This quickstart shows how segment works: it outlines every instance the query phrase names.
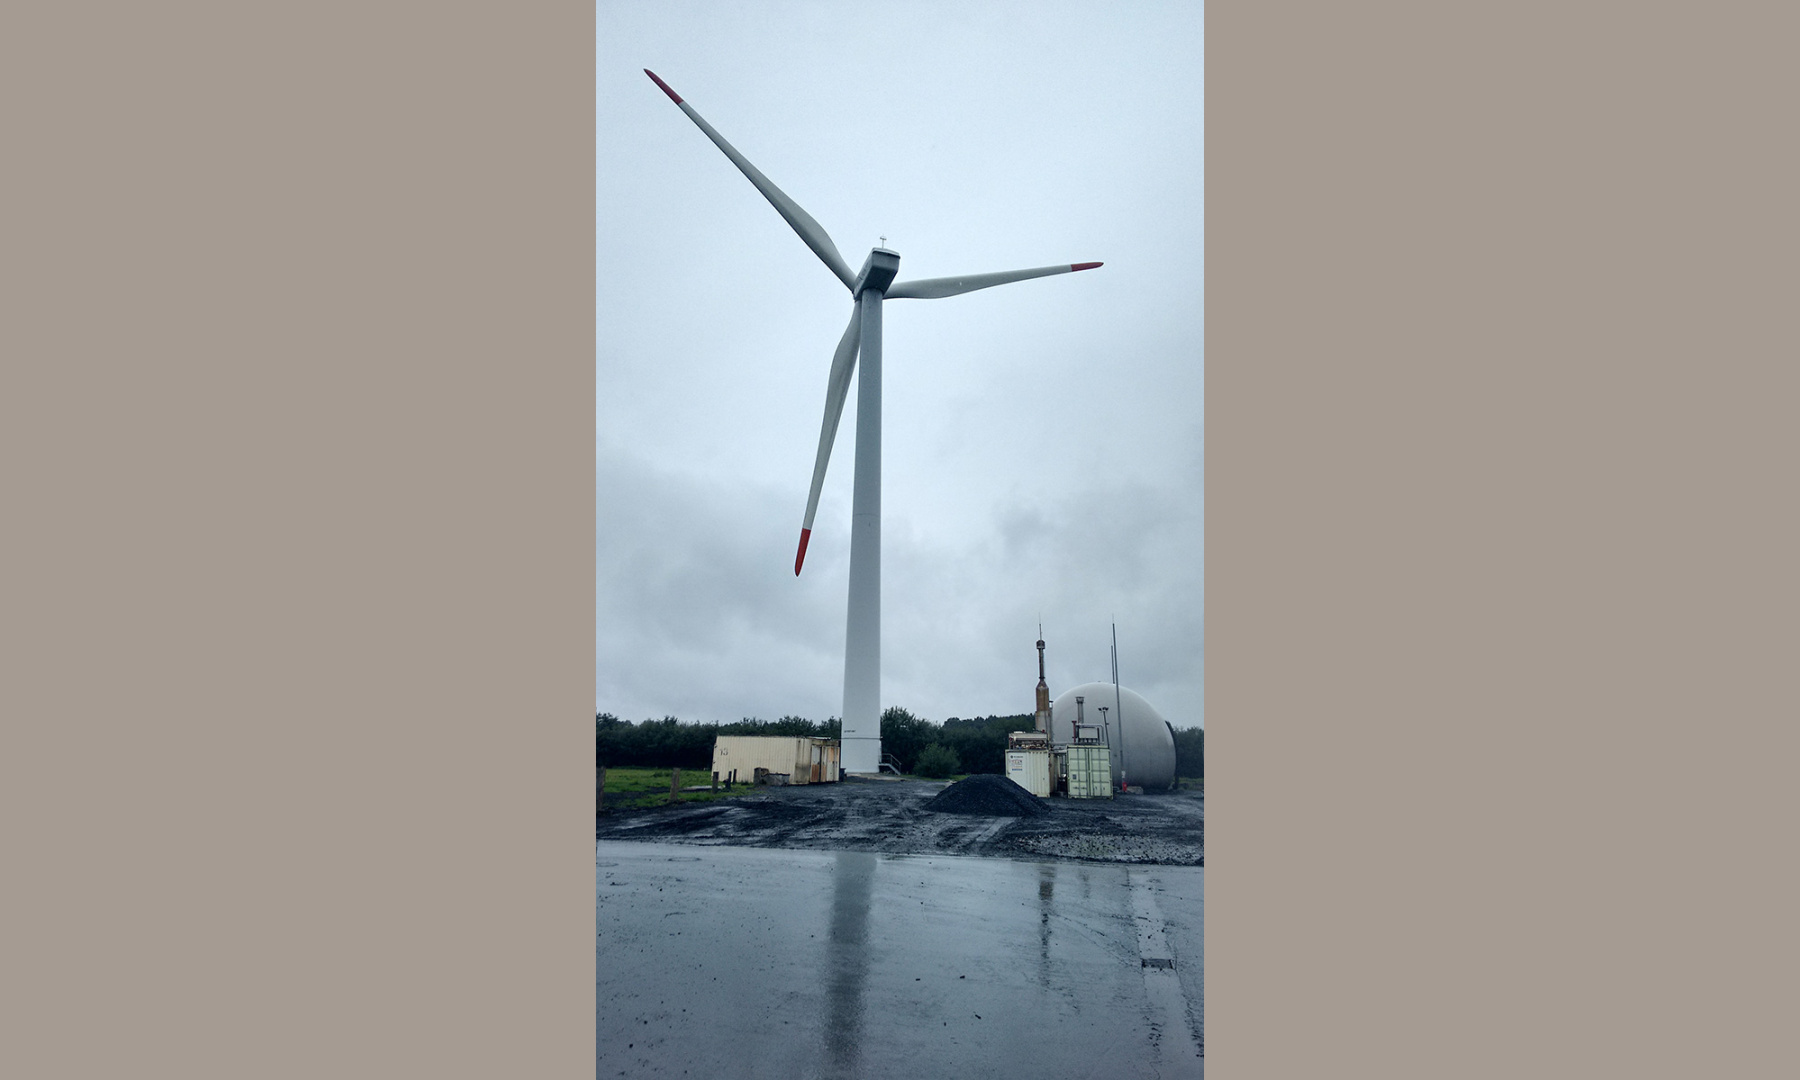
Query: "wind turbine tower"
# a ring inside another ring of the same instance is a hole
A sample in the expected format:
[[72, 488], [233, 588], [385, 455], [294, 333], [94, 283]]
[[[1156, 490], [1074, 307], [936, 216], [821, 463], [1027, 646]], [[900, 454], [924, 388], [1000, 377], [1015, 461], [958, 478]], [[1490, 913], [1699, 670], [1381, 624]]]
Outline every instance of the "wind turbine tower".
[[1029, 269], [896, 282], [900, 256], [883, 246], [872, 249], [859, 271], [853, 274], [824, 229], [725, 140], [663, 80], [645, 68], [645, 73], [757, 188], [802, 240], [852, 293], [853, 305], [848, 325], [836, 349], [830, 369], [821, 434], [794, 567], [797, 576], [803, 564], [835, 434], [859, 355], [862, 368], [858, 389], [842, 728], [842, 765], [848, 773], [877, 773], [880, 759], [880, 580], [882, 305], [886, 299], [947, 297], [1002, 284], [1099, 267], [1099, 262], [1060, 264]]

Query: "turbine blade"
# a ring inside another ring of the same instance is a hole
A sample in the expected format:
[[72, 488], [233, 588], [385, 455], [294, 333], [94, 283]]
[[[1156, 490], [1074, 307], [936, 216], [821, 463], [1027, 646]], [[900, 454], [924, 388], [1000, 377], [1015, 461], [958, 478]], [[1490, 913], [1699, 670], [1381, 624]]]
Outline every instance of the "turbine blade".
[[732, 146], [660, 78], [648, 69], [643, 70], [756, 187], [789, 224], [804, 242], [848, 288], [854, 288], [855, 276], [824, 229], [805, 211], [770, 181]]
[[1099, 262], [1071, 263], [1030, 269], [908, 281], [895, 283], [886, 290], [884, 295], [885, 299], [912, 298], [941, 298], [1017, 281], [1096, 268], [1104, 264]]
[[848, 326], [835, 351], [830, 371], [820, 440], [795, 563], [795, 576], [800, 573], [838, 425], [845, 402], [860, 343], [860, 304], [854, 306]]

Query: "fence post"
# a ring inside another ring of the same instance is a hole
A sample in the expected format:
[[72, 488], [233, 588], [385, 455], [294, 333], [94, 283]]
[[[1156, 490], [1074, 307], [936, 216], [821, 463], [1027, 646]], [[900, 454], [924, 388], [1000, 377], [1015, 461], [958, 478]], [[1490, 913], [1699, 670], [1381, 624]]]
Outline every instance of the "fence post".
[[596, 803], [597, 813], [603, 810], [605, 786], [606, 766], [597, 764], [597, 776]]
[[674, 767], [672, 771], [670, 793], [670, 802], [672, 803], [681, 801], [680, 796], [680, 771], [679, 767]]

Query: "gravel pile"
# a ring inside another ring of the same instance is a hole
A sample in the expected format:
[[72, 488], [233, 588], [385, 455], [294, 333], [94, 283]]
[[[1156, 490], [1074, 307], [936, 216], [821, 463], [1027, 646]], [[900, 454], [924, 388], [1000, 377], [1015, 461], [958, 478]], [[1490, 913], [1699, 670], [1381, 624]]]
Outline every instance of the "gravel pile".
[[947, 787], [925, 803], [924, 809], [944, 813], [1015, 817], [1048, 815], [1052, 811], [1036, 796], [1008, 778], [998, 774], [977, 774]]
[[1203, 846], [1198, 842], [1184, 843], [1161, 838], [1099, 833], [1072, 833], [1070, 834], [1015, 837], [1010, 842], [1018, 848], [1035, 855], [1113, 862], [1189, 866], [1204, 866]]

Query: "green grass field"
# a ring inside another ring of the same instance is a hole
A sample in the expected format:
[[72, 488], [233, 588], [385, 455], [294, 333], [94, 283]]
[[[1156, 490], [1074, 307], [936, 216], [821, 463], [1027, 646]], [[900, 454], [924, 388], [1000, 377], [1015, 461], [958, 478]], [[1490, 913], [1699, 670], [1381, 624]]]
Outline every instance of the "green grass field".
[[[615, 767], [606, 769], [605, 806], [609, 809], [643, 809], [666, 805], [670, 802], [671, 769], [666, 768]], [[742, 795], [756, 790], [753, 785], [739, 783], [728, 791], [722, 783], [717, 791], [682, 792], [680, 798], [682, 803], [705, 802]], [[692, 769], [682, 771], [681, 783], [684, 787], [710, 783], [710, 772]], [[1203, 779], [1183, 777], [1179, 779], [1179, 787], [1184, 790], [1203, 790]], [[958, 774], [947, 778], [950, 783], [965, 779], [968, 774]], [[923, 780], [928, 778], [908, 775], [907, 779]]]
[[[606, 808], [637, 809], [666, 805], [670, 800], [671, 770], [667, 768], [613, 767], [606, 770], [605, 785], [605, 804]], [[722, 782], [718, 791], [682, 792], [679, 800], [683, 802], [703, 802], [740, 795], [752, 790], [751, 785], [739, 784], [728, 791]], [[683, 787], [711, 782], [710, 772], [696, 769], [683, 769], [680, 781]]]
[[[610, 767], [606, 770], [605, 791], [605, 807], [609, 809], [644, 809], [670, 804], [671, 769], [665, 768], [627, 767]], [[746, 794], [755, 790], [752, 784], [739, 783], [728, 791], [722, 781], [717, 791], [683, 791], [679, 800], [684, 803], [705, 802]], [[710, 772], [696, 769], [683, 769], [680, 783], [685, 787], [711, 783]], [[968, 775], [959, 773], [947, 778], [951, 783], [963, 779]], [[923, 780], [930, 779], [908, 774], [906, 779]]]

